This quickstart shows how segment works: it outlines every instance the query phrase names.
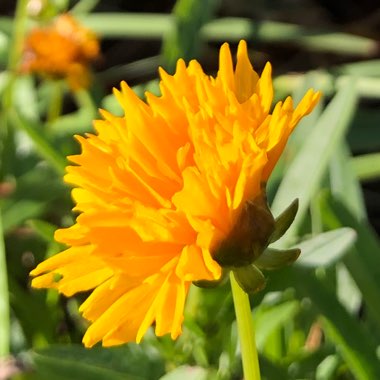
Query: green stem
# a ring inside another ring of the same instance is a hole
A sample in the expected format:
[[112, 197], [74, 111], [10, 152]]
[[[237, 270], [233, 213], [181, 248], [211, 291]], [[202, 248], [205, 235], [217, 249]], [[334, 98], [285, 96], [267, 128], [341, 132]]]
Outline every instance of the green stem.
[[47, 120], [48, 124], [52, 123], [53, 122], [60, 116], [62, 111], [63, 97], [63, 90], [61, 81], [56, 80], [52, 80], [50, 84], [51, 88], [51, 97], [48, 110]]
[[314, 199], [312, 199], [310, 203], [310, 204], [311, 226], [313, 235], [316, 236], [322, 232], [323, 232], [322, 220], [321, 215], [321, 209], [320, 209], [318, 201]]
[[27, 18], [27, 8], [28, 0], [18, 0], [15, 12], [15, 18], [13, 32], [11, 49], [10, 51], [8, 65], [8, 69], [12, 70], [16, 70], [23, 48], [24, 40], [24, 36], [26, 28]]
[[74, 96], [79, 110], [85, 110], [90, 116], [91, 114], [91, 119], [97, 115], [97, 109], [91, 96], [89, 92], [85, 89], [81, 89], [74, 92]]
[[251, 309], [248, 295], [239, 285], [236, 280], [232, 271], [231, 270], [230, 275], [231, 286], [234, 303], [241, 349], [242, 360], [243, 364], [244, 378], [246, 380], [259, 380], [261, 379], [257, 352], [255, 340], [255, 336]]
[[15, 12], [15, 17], [13, 25], [12, 41], [11, 43], [7, 68], [11, 75], [3, 96], [3, 105], [6, 110], [11, 107], [12, 101], [12, 92], [13, 84], [17, 76], [16, 71], [19, 64], [20, 58], [22, 54], [24, 43], [24, 37], [27, 24], [27, 8], [28, 0], [18, 0]]
[[0, 339], [0, 358], [9, 355], [10, 333], [10, 326], [9, 303], [8, 289], [7, 272], [6, 261], [4, 240], [2, 224], [1, 210], [0, 213], [0, 332], [1, 330]]
[[65, 157], [61, 155], [44, 135], [38, 132], [38, 126], [34, 126], [30, 121], [26, 120], [19, 115], [13, 110], [9, 113], [10, 121], [13, 127], [23, 131], [32, 140], [37, 151], [44, 159], [49, 162], [59, 175], [59, 176], [63, 176], [65, 172], [65, 167], [67, 163]]

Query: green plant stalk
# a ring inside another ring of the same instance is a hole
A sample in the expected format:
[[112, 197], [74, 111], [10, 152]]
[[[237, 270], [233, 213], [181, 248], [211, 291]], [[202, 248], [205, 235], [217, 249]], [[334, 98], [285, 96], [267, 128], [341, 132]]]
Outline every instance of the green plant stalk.
[[243, 366], [244, 376], [245, 380], [259, 380], [261, 379], [255, 339], [255, 335], [249, 299], [248, 295], [239, 285], [236, 280], [232, 271], [230, 273], [230, 278], [232, 293], [233, 297], [240, 343]]
[[47, 119], [48, 124], [52, 123], [53, 122], [60, 116], [62, 111], [63, 97], [63, 91], [62, 84], [60, 81], [56, 80], [52, 80], [50, 84], [51, 86], [51, 96], [48, 110]]
[[23, 49], [24, 37], [26, 27], [27, 17], [27, 8], [28, 0], [18, 0], [15, 12], [15, 18], [14, 23], [12, 43], [8, 63], [8, 69], [12, 70], [16, 69]]
[[72, 8], [70, 12], [74, 14], [85, 14], [89, 13], [98, 5], [99, 1], [100, 0], [81, 0], [75, 4]]
[[0, 212], [0, 332], [1, 330], [0, 339], [0, 358], [9, 355], [10, 331], [9, 301], [6, 261], [5, 248], [3, 230], [2, 226], [2, 222], [1, 209]]
[[[24, 37], [27, 19], [27, 8], [28, 0], [18, 0], [16, 5], [15, 18], [13, 24], [13, 29], [12, 42], [10, 48], [7, 68], [11, 74], [9, 81], [3, 95], [2, 102], [3, 109], [0, 116], [2, 127], [2, 132], [0, 137], [4, 142], [8, 133], [7, 123], [8, 125], [7, 111], [12, 107], [12, 90], [14, 81], [16, 77], [16, 71], [18, 63], [22, 53]], [[6, 261], [4, 238], [2, 223], [1, 208], [0, 210], [0, 333], [0, 358], [9, 355], [10, 337], [10, 313], [9, 306], [8, 283]]]
[[63, 176], [65, 172], [65, 168], [67, 163], [65, 157], [61, 156], [45, 137], [37, 131], [37, 128], [32, 127], [31, 123], [20, 117], [16, 112], [17, 111], [12, 110], [9, 114], [10, 120], [12, 126], [26, 133], [33, 142], [37, 152], [45, 159], [49, 162], [54, 169], [55, 169], [59, 176]]
[[75, 101], [76, 101], [78, 109], [88, 112], [91, 116], [91, 118], [95, 118], [97, 114], [97, 109], [91, 96], [91, 95], [88, 90], [85, 89], [81, 89], [74, 92]]
[[317, 236], [319, 234], [323, 232], [322, 220], [321, 215], [321, 210], [318, 202], [314, 199], [313, 198], [310, 202], [310, 206], [311, 224], [312, 232], [313, 236]]
[[163, 64], [164, 68], [170, 72], [174, 72], [177, 60], [181, 58], [188, 62], [190, 60], [199, 56], [202, 41], [199, 37], [200, 30], [205, 23], [211, 19], [215, 12], [218, 4], [217, 0], [177, 0], [172, 13], [172, 17], [174, 17], [174, 27], [170, 33], [164, 35], [162, 51]]
[[27, 24], [27, 8], [28, 0], [18, 0], [15, 13], [15, 17], [13, 25], [13, 29], [12, 40], [10, 48], [7, 69], [11, 72], [11, 76], [3, 97], [3, 105], [6, 110], [11, 107], [12, 101], [12, 90], [14, 81], [16, 78], [16, 71], [22, 54], [24, 42], [24, 37]]

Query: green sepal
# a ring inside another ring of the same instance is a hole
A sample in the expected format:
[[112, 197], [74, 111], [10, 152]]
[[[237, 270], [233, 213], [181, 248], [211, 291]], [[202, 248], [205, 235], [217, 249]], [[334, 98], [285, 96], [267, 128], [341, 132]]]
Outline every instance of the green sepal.
[[274, 230], [270, 238], [270, 244], [276, 241], [282, 237], [291, 225], [293, 222], [297, 213], [299, 205], [299, 200], [295, 199], [275, 220]]
[[233, 269], [234, 276], [240, 287], [247, 293], [255, 293], [263, 289], [266, 284], [266, 280], [264, 276], [260, 270], [254, 265], [246, 265], [248, 266], [237, 267]]
[[278, 269], [285, 266], [289, 265], [295, 261], [300, 256], [301, 250], [297, 248], [290, 249], [286, 250], [282, 250], [267, 248], [259, 258], [255, 260], [255, 264], [258, 268], [267, 270], [271, 270]]
[[273, 235], [275, 221], [268, 206], [265, 192], [264, 191], [252, 201], [247, 201], [242, 209], [239, 217], [229, 234], [221, 243], [213, 255], [214, 260], [222, 267], [243, 267], [252, 264], [262, 253], [268, 245], [270, 237]]
[[224, 268], [222, 270], [222, 274], [219, 280], [210, 281], [208, 280], [204, 280], [194, 281], [193, 284], [198, 287], [203, 288], [214, 288], [220, 285], [225, 281], [226, 277], [226, 276], [229, 271]]

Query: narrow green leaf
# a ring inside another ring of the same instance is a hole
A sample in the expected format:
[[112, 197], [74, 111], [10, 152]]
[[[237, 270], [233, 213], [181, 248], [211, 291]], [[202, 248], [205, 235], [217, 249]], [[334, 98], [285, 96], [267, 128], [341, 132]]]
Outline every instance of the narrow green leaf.
[[366, 210], [361, 188], [357, 178], [350, 165], [352, 161], [351, 154], [346, 143], [338, 145], [337, 149], [333, 155], [330, 164], [330, 186], [332, 194], [343, 201], [347, 208], [360, 220], [366, 219]]
[[49, 133], [57, 138], [72, 138], [73, 135], [78, 134], [83, 134], [87, 132], [93, 131], [92, 124], [92, 117], [93, 115], [86, 111], [87, 110], [80, 110], [61, 116], [49, 125]]
[[353, 76], [380, 77], [380, 59], [372, 59], [370, 60], [360, 61], [346, 64], [342, 64], [332, 69], [335, 71], [342, 74], [353, 75]]
[[301, 250], [301, 254], [299, 258], [296, 262], [296, 265], [313, 268], [324, 267], [331, 265], [343, 257], [353, 245], [356, 239], [356, 234], [354, 230], [350, 228], [342, 228], [335, 230], [320, 234], [315, 237], [297, 244], [297, 245]]
[[203, 37], [209, 40], [226, 41], [224, 40], [237, 41], [243, 38], [250, 39], [261, 42], [272, 43], [288, 42], [297, 45], [301, 46], [305, 49], [315, 51], [332, 52], [336, 54], [344, 54], [364, 56], [374, 56], [377, 50], [376, 41], [372, 39], [354, 35], [329, 31], [313, 31], [300, 25], [273, 21], [261, 21], [258, 23], [246, 18], [241, 18], [227, 17], [229, 18], [218, 19], [209, 23], [203, 28], [202, 33]]
[[209, 378], [208, 375], [208, 371], [204, 368], [200, 367], [188, 366], [181, 366], [161, 377], [159, 380], [179, 380], [177, 379], [186, 380], [206, 380]]
[[275, 220], [275, 224], [274, 231], [270, 238], [270, 243], [272, 243], [276, 241], [283, 236], [288, 229], [291, 225], [294, 220], [298, 210], [299, 200], [295, 199]]
[[[319, 185], [328, 166], [329, 161], [337, 147], [341, 142], [347, 129], [356, 106], [357, 98], [354, 83], [351, 82], [342, 87], [327, 107], [319, 119], [313, 130], [309, 135], [302, 148], [293, 161], [281, 183], [272, 205], [273, 214], [277, 214], [296, 197], [300, 199], [299, 210], [291, 228], [285, 236], [286, 241], [290, 241], [295, 234], [297, 228], [305, 215], [311, 199]], [[284, 243], [284, 238], [278, 241]]]
[[279, 328], [283, 326], [295, 317], [299, 310], [299, 301], [295, 300], [290, 301], [286, 302], [270, 307], [266, 305], [259, 306], [256, 310], [255, 308], [254, 316], [256, 335], [256, 341], [259, 352], [263, 350], [269, 336], [275, 331]]
[[[380, 78], [362, 77], [356, 77], [356, 84], [357, 92], [360, 96], [364, 98], [368, 98], [379, 99], [380, 97]], [[343, 86], [348, 82], [352, 80], [352, 76], [341, 76], [337, 78], [336, 83], [338, 87]]]
[[352, 169], [357, 176], [361, 180], [374, 180], [380, 177], [380, 153], [371, 153], [373, 154], [368, 154], [357, 156], [351, 159], [351, 165]]
[[[56, 326], [63, 317], [61, 313], [63, 311], [48, 303], [45, 296], [42, 292], [37, 292], [31, 294], [30, 289], [25, 289], [24, 285], [19, 284], [18, 280], [12, 276], [9, 280], [10, 305], [14, 316], [22, 328], [23, 333], [28, 343], [36, 346], [40, 344], [45, 345], [54, 341], [57, 335]], [[33, 318], [29, 317], [33, 314]]]
[[[347, 75], [340, 75], [338, 76], [334, 75], [330, 72], [322, 71], [317, 71], [319, 78], [317, 88], [322, 91], [326, 98], [333, 95], [336, 90], [345, 85], [347, 81], [351, 81], [353, 76]], [[291, 92], [299, 87], [305, 76], [305, 74], [299, 73], [292, 73], [290, 74], [284, 74], [276, 78], [274, 82], [277, 93], [275, 99], [277, 101], [282, 99]], [[356, 76], [356, 91], [359, 96], [368, 99], [380, 99], [380, 78], [377, 78], [369, 76]], [[364, 135], [363, 138], [367, 138]]]
[[28, 221], [28, 224], [44, 239], [48, 242], [50, 242], [54, 241], [54, 234], [57, 227], [43, 220], [33, 219]]
[[199, 0], [177, 0], [174, 8], [172, 14], [175, 19], [175, 27], [171, 33], [165, 35], [162, 49], [163, 65], [170, 73], [175, 70], [177, 60], [181, 58], [188, 62], [190, 60], [195, 58], [199, 55], [202, 41], [199, 37], [199, 32], [201, 28], [208, 20], [212, 18], [218, 4], [217, 0], [204, 0], [200, 2]]
[[9, 231], [14, 228], [21, 225], [24, 221], [30, 218], [34, 218], [39, 217], [46, 208], [46, 203], [44, 203], [37, 201], [25, 199], [26, 200], [19, 200], [15, 202], [5, 210], [3, 214], [4, 220], [4, 230]]
[[[363, 298], [360, 290], [354, 280], [351, 274], [346, 267], [342, 261], [336, 265], [336, 291], [337, 297], [344, 306], [350, 313], [354, 314], [359, 312], [363, 301]], [[352, 252], [352, 248], [347, 254], [343, 261], [347, 260], [347, 258]]]
[[165, 14], [141, 13], [93, 13], [78, 17], [82, 23], [103, 38], [131, 37], [135, 38], [152, 39], [161, 39], [166, 34], [171, 32], [174, 28], [174, 19], [171, 15]]
[[76, 15], [78, 15], [82, 13], [88, 13], [92, 11], [98, 4], [100, 0], [79, 0], [72, 8], [70, 12]]
[[137, 380], [158, 379], [164, 372], [163, 364], [157, 353], [153, 348], [146, 346], [145, 349], [137, 345], [130, 344], [120, 347], [108, 348], [96, 347], [89, 350], [79, 345], [51, 346], [45, 349], [39, 350], [33, 353], [33, 358], [36, 365], [37, 373], [45, 374], [46, 373], [52, 374], [51, 380], [55, 380], [54, 374], [59, 374], [59, 380], [63, 379], [80, 380]]
[[141, 377], [128, 376], [109, 369], [99, 367], [101, 366], [87, 364], [79, 359], [75, 360], [69, 360], [65, 358], [53, 358], [49, 356], [38, 354], [34, 354], [34, 360], [37, 366], [38, 375], [43, 379], [60, 380], [70, 379], [75, 380], [101, 380], [105, 379], [110, 380], [145, 380]]
[[[302, 118], [297, 126], [290, 136], [289, 140], [286, 147], [286, 155], [283, 156], [286, 163], [286, 167], [289, 167], [293, 160], [297, 155], [300, 150], [317, 123], [324, 109], [324, 98], [323, 96], [314, 109], [311, 114], [304, 118]], [[332, 95], [335, 89], [332, 78], [324, 71], [312, 71], [302, 76], [302, 82], [293, 90], [292, 97], [295, 104], [298, 104], [302, 99], [305, 93], [311, 88], [321, 91], [324, 96], [326, 96], [327, 88], [330, 88], [329, 91]], [[288, 87], [288, 95], [290, 91]]]
[[10, 115], [13, 125], [27, 134], [30, 139], [32, 140], [37, 151], [43, 158], [47, 160], [58, 173], [61, 177], [64, 173], [66, 163], [66, 159], [57, 152], [57, 151], [43, 135], [42, 131], [38, 132], [38, 126], [33, 126], [30, 121], [23, 118], [14, 111], [11, 111]]
[[354, 248], [343, 260], [352, 277], [360, 290], [368, 308], [369, 314], [375, 320], [377, 325], [380, 326], [380, 305], [379, 301], [380, 288], [378, 280], [380, 277], [380, 243], [375, 231], [374, 232], [365, 220], [358, 221], [341, 201], [326, 195], [320, 199], [324, 211], [323, 216], [325, 225], [330, 228], [336, 228], [342, 225], [346, 225], [352, 227], [357, 232], [357, 240]]
[[[210, 41], [238, 41], [242, 39], [254, 39], [260, 42], [272, 43], [287, 42], [300, 46], [308, 50], [328, 52], [345, 55], [370, 56], [376, 54], [377, 42], [370, 38], [327, 30], [310, 32], [310, 29], [296, 24], [262, 20], [259, 23], [247, 18], [226, 17], [208, 22], [201, 30], [201, 38]], [[175, 26], [175, 20], [173, 16], [164, 14], [132, 13], [94, 13], [80, 17], [81, 22], [104, 38], [126, 37], [143, 38], [152, 38], [161, 39], [163, 35], [172, 31]]]
[[10, 17], [0, 17], [0, 31], [4, 32], [7, 36], [10, 36], [12, 32], [13, 23], [14, 19]]
[[5, 33], [1, 31], [1, 25], [0, 27], [0, 63], [2, 67], [5, 67], [7, 62], [9, 47], [9, 38]]
[[32, 166], [32, 170], [29, 170], [24, 174], [16, 179], [14, 192], [7, 199], [3, 199], [2, 203], [3, 221], [3, 227], [5, 232], [24, 223], [27, 219], [40, 217], [52, 201], [67, 194], [67, 188], [63, 185], [62, 180], [57, 178], [54, 172], [49, 168], [45, 166]]
[[[161, 62], [160, 55], [155, 55], [130, 62], [125, 64], [113, 66], [101, 72], [97, 73], [97, 79], [102, 82], [108, 83], [110, 82], [117, 83], [123, 80], [128, 82], [131, 81], [141, 82], [142, 77], [144, 79], [148, 77], [157, 77], [158, 69]], [[140, 98], [144, 98], [144, 91], [140, 91], [146, 87], [149, 81], [146, 83], [140, 83], [132, 87], [134, 91]], [[106, 97], [110, 96], [115, 97], [111, 94], [106, 96]], [[157, 79], [153, 79], [152, 81], [157, 81]]]
[[6, 254], [5, 250], [4, 237], [2, 225], [2, 216], [0, 210], [0, 333], [0, 358], [7, 356], [9, 354], [10, 336], [10, 324], [8, 286], [7, 268], [6, 261]]
[[[17, 79], [14, 83], [14, 96], [14, 104], [15, 108], [19, 110], [20, 114], [27, 119], [35, 122], [39, 122], [39, 116], [38, 101], [36, 91], [34, 85], [33, 77], [28, 75], [24, 75], [17, 78]], [[29, 106], [25, 107], [26, 103]]]
[[300, 296], [310, 298], [313, 304], [321, 314], [322, 321], [324, 330], [327, 336], [335, 345], [345, 360], [346, 364], [350, 369], [354, 375], [356, 379], [361, 380], [378, 379], [380, 375], [380, 362], [376, 355], [376, 349], [377, 345], [370, 333], [365, 329], [363, 325], [347, 312], [337, 299], [335, 293], [308, 271], [299, 269], [294, 267], [288, 268], [291, 273], [292, 280], [297, 292]]
[[254, 263], [258, 268], [268, 270], [278, 269], [290, 264], [297, 260], [301, 253], [301, 250], [297, 248], [285, 250], [282, 250], [267, 248], [263, 253]]
[[338, 367], [340, 363], [339, 357], [336, 355], [329, 355], [319, 364], [316, 370], [316, 380], [332, 380], [336, 379], [336, 373], [338, 369]]

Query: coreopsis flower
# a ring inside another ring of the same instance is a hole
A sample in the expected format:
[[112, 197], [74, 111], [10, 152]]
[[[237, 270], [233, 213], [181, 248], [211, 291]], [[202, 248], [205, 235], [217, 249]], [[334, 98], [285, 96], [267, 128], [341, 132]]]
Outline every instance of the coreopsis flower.
[[24, 54], [21, 69], [24, 72], [36, 73], [51, 78], [66, 78], [71, 89], [74, 90], [87, 87], [90, 81], [90, 73], [89, 64], [99, 56], [99, 43], [94, 33], [81, 25], [69, 14], [63, 14], [55, 19], [52, 24], [44, 27], [33, 29], [27, 37], [25, 43]]
[[[236, 244], [254, 244], [249, 238], [261, 224], [250, 211], [255, 201], [261, 208], [265, 184], [281, 153], [291, 132], [301, 118], [312, 110], [320, 95], [310, 89], [294, 110], [291, 97], [276, 105], [270, 113], [273, 94], [270, 63], [266, 65], [260, 77], [253, 69], [248, 56], [246, 42], [240, 41], [237, 53], [237, 63], [235, 69], [227, 42], [220, 49], [219, 70], [215, 78], [206, 75], [197, 61], [191, 61], [188, 66], [180, 58], [174, 76], [160, 69], [160, 97], [147, 93], [145, 102], [139, 99], [126, 83], [121, 83], [121, 91], [115, 90], [115, 94], [126, 115], [118, 118], [102, 110], [103, 119], [94, 122], [96, 133], [77, 138], [82, 148], [82, 153], [68, 158], [76, 165], [67, 167], [66, 181], [75, 186], [72, 193], [79, 215], [74, 226], [56, 231], [56, 240], [69, 245], [68, 249], [44, 261], [32, 271], [34, 288], [56, 288], [67, 296], [83, 291], [95, 289], [79, 309], [91, 323], [83, 339], [85, 345], [89, 347], [100, 341], [106, 346], [141, 340], [149, 327], [155, 322], [155, 333], [159, 336], [170, 333], [173, 339], [180, 335], [186, 296], [192, 282], [220, 280], [225, 262], [217, 256], [221, 248]], [[237, 251], [228, 257], [226, 266], [246, 264]]]

